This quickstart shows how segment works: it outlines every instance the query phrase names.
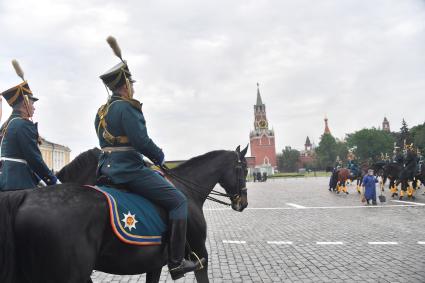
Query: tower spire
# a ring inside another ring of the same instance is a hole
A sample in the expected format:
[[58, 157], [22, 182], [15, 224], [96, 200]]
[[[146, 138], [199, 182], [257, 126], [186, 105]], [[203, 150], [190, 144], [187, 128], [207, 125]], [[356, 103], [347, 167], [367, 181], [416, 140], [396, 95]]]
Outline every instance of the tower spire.
[[259, 83], [257, 81], [257, 100], [256, 105], [263, 105], [260, 93], [259, 87]]
[[326, 115], [324, 119], [325, 123], [325, 128], [324, 133], [327, 134], [331, 134], [328, 124], [328, 119]]

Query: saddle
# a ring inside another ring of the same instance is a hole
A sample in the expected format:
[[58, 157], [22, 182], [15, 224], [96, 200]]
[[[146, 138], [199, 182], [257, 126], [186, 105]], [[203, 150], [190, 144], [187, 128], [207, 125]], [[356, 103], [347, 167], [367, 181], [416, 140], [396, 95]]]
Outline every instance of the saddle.
[[[162, 241], [167, 229], [166, 223], [161, 216], [156, 206], [146, 199], [138, 195], [129, 192], [120, 186], [102, 183], [95, 186], [91, 186], [87, 185], [86, 187], [91, 188], [101, 193], [107, 199], [110, 222], [112, 230], [119, 240], [126, 244], [142, 246], [157, 245], [161, 245]], [[102, 179], [103, 182], [108, 181], [107, 179]]]

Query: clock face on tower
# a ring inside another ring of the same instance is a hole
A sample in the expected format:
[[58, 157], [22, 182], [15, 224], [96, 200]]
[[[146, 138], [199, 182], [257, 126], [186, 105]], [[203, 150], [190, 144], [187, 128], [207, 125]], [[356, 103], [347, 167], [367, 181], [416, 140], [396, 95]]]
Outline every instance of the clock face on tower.
[[262, 120], [258, 121], [258, 127], [263, 129], [266, 128], [267, 128], [267, 122], [265, 120]]

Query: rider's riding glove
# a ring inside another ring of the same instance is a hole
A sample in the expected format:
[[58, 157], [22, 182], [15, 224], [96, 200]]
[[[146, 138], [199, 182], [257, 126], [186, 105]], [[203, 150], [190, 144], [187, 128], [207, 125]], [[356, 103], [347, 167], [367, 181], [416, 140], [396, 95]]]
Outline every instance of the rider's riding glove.
[[47, 185], [53, 185], [57, 184], [57, 183], [58, 180], [56, 176], [52, 174], [52, 175], [49, 176], [44, 178], [43, 179]]
[[165, 161], [165, 157], [163, 151], [161, 150], [158, 155], [158, 159], [154, 161], [156, 162], [153, 162], [157, 165], [163, 166], [161, 165], [163, 165]]

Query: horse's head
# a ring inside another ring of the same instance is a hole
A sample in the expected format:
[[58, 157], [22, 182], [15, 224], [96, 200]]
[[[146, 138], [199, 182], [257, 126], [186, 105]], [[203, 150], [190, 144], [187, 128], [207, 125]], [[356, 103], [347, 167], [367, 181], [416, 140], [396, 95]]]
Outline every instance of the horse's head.
[[247, 166], [247, 162], [245, 156], [247, 152], [248, 146], [241, 151], [239, 145], [235, 151], [234, 157], [231, 158], [231, 160], [226, 167], [224, 173], [219, 181], [220, 185], [224, 188], [226, 192], [230, 197], [232, 204], [232, 209], [240, 212], [244, 210], [248, 205], [247, 194], [246, 182], [246, 178], [248, 173]]
[[71, 182], [79, 184], [83, 184], [94, 185], [96, 181], [96, 172], [98, 160], [101, 150], [97, 148], [93, 148], [84, 152], [79, 155], [70, 163], [61, 169], [56, 175], [61, 182]]

